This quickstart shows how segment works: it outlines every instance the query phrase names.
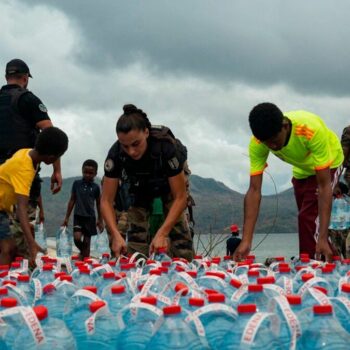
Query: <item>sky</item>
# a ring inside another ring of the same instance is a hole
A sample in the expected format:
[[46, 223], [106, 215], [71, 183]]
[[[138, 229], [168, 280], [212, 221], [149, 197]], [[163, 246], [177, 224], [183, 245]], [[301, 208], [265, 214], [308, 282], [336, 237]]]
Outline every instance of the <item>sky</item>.
[[[133, 103], [144, 110], [153, 124], [167, 125], [188, 148], [189, 163], [193, 174], [208, 178], [213, 178], [242, 193], [246, 192], [249, 182], [248, 146], [251, 134], [248, 123], [249, 112], [257, 103], [269, 101], [276, 104], [284, 111], [304, 109], [319, 114], [340, 137], [343, 128], [350, 123], [350, 50], [349, 1], [310, 0], [306, 1], [254, 0], [150, 0], [144, 1], [126, 0], [0, 0], [0, 66], [5, 71], [5, 64], [13, 58], [22, 58], [29, 66], [33, 77], [28, 88], [43, 101], [54, 124], [67, 132], [70, 141], [69, 149], [62, 159], [63, 177], [80, 176], [82, 162], [91, 157], [99, 162], [99, 176], [103, 176], [103, 165], [107, 152], [116, 139], [115, 125], [124, 104]], [[269, 175], [264, 177], [263, 194], [274, 193], [276, 185], [279, 192], [290, 187], [291, 167], [270, 155], [268, 169]], [[51, 169], [43, 166], [42, 175], [50, 175]]]

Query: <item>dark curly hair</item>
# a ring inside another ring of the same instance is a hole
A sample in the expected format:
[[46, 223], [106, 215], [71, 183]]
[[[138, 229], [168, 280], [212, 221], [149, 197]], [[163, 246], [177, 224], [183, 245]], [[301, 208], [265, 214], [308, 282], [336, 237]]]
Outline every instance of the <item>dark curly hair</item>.
[[88, 159], [84, 161], [82, 167], [83, 169], [86, 165], [87, 166], [94, 168], [97, 173], [98, 169], [98, 164], [95, 160], [91, 159]]
[[68, 137], [65, 132], [60, 129], [56, 127], [48, 127], [43, 130], [37, 137], [35, 145], [35, 149], [40, 155], [45, 156], [54, 156], [59, 157], [64, 154], [68, 147]]
[[252, 109], [249, 115], [249, 123], [253, 134], [257, 139], [261, 141], [265, 141], [278, 134], [282, 129], [284, 116], [280, 109], [274, 104], [266, 102], [257, 105]]

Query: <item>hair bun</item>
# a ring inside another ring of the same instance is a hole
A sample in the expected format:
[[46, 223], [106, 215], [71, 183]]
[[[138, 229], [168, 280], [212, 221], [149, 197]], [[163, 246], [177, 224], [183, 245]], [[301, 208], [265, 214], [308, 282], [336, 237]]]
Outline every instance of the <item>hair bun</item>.
[[123, 108], [124, 114], [128, 114], [137, 112], [138, 110], [136, 106], [132, 104], [127, 104], [123, 106]]

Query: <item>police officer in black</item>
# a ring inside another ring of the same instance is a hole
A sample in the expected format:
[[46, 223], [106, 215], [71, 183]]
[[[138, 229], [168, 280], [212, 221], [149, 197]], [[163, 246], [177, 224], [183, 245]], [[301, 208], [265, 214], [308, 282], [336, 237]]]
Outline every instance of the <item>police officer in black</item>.
[[[27, 89], [29, 78], [32, 78], [29, 68], [25, 62], [19, 59], [13, 59], [7, 63], [5, 76], [7, 83], [0, 90], [0, 163], [2, 163], [12, 156], [18, 150], [22, 148], [30, 148], [34, 147], [36, 137], [40, 131], [53, 125], [47, 113], [47, 109], [40, 99]], [[55, 193], [61, 190], [62, 182], [60, 159], [53, 166], [54, 170], [51, 179], [51, 190]]]
[[[117, 256], [127, 251], [130, 253], [139, 252], [147, 255], [162, 248], [168, 251], [169, 255], [186, 258], [190, 261], [193, 257], [192, 239], [184, 213], [187, 203], [187, 196], [185, 178], [183, 167], [187, 156], [186, 149], [172, 134], [168, 128], [152, 126], [144, 112], [133, 105], [124, 105], [124, 113], [117, 122], [116, 129], [118, 139], [111, 148], [106, 160], [101, 202], [101, 211], [112, 238], [112, 249]], [[117, 226], [113, 205], [120, 181], [123, 177], [129, 184], [129, 194], [132, 202], [128, 212], [128, 219], [130, 226], [127, 234], [128, 242], [127, 246]], [[149, 217], [153, 200], [156, 196], [162, 198], [165, 220], [151, 241], [149, 233]]]

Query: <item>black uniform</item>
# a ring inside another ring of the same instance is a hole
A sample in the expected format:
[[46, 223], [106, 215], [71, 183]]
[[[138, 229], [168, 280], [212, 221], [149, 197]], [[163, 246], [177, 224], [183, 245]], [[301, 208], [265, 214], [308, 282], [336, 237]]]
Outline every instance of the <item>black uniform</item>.
[[[125, 153], [122, 149], [118, 140], [109, 151], [105, 164], [105, 177], [120, 179], [129, 183], [129, 196], [131, 200], [131, 205], [128, 211], [128, 216], [129, 228], [127, 232], [128, 240], [127, 244], [129, 253], [140, 252], [148, 256], [149, 246], [151, 239], [149, 231], [149, 218], [153, 201], [157, 197], [162, 197], [164, 215], [167, 216], [173, 201], [169, 184], [169, 178], [178, 175], [183, 171], [184, 163], [187, 158], [187, 150], [176, 138], [162, 137], [158, 138], [151, 128], [150, 135], [147, 140], [148, 144], [147, 150], [140, 160], [134, 160]], [[193, 250], [192, 239], [187, 222], [183, 213], [178, 220], [169, 235], [170, 241], [170, 250], [169, 254], [178, 257], [182, 257], [192, 261], [193, 255]], [[160, 129], [161, 133], [167, 129]]]
[[116, 178], [121, 179], [129, 184], [129, 193], [133, 206], [141, 207], [149, 209], [152, 203], [154, 198], [166, 196], [170, 194], [170, 187], [167, 178], [175, 176], [181, 173], [183, 169], [183, 165], [186, 159], [184, 152], [180, 147], [166, 140], [162, 140], [151, 136], [148, 139], [148, 146], [146, 151], [140, 160], [134, 160], [125, 153], [122, 149], [119, 140], [115, 142], [109, 151], [105, 164], [105, 176], [111, 178]]
[[[33, 148], [39, 131], [36, 125], [39, 121], [50, 120], [45, 106], [40, 99], [27, 89], [22, 88], [18, 85], [14, 84], [3, 85], [0, 91], [0, 165], [9, 158], [17, 151], [22, 148]], [[41, 181], [38, 173], [34, 179], [30, 196], [31, 200], [36, 201], [40, 195]]]

